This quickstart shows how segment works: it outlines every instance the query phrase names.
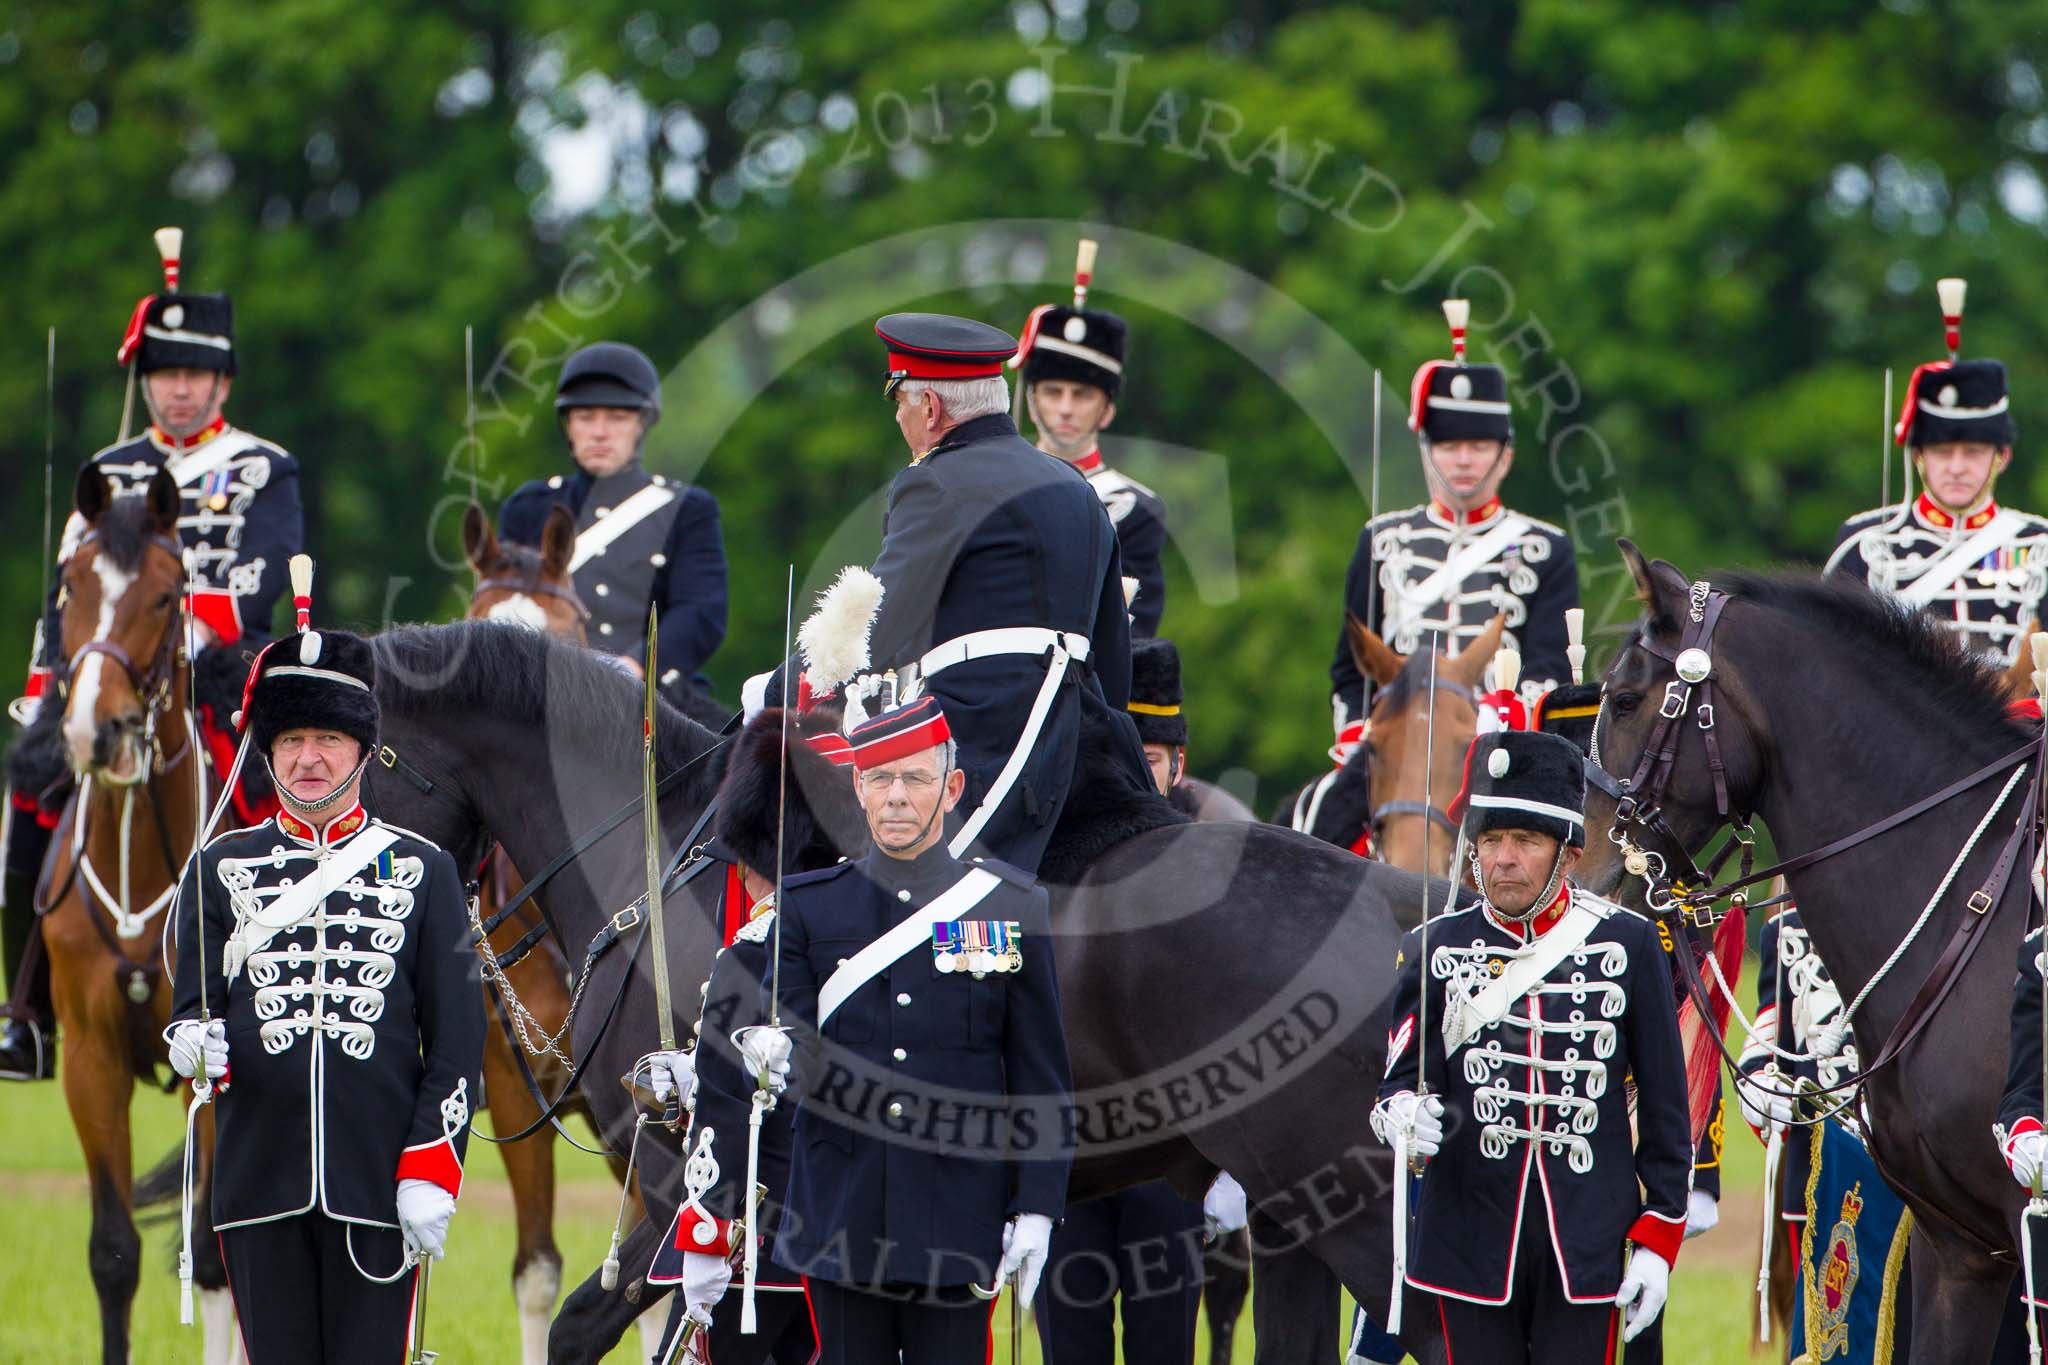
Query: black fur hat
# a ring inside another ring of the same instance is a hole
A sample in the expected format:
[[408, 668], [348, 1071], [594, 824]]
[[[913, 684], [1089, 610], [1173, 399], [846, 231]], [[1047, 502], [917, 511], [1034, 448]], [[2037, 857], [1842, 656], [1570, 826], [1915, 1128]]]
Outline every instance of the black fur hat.
[[[790, 782], [782, 812], [782, 861], [785, 874], [828, 865], [840, 855], [856, 856], [866, 848], [866, 827], [853, 788], [852, 769], [814, 748], [805, 732], [809, 725], [792, 717], [789, 739]], [[782, 741], [781, 710], [770, 708], [756, 715], [735, 740], [720, 794], [714, 834], [740, 861], [765, 876], [771, 876], [777, 860], [778, 758]]]
[[1130, 701], [1127, 706], [1143, 743], [1182, 746], [1188, 743], [1189, 730], [1183, 707], [1180, 658], [1175, 644], [1165, 639], [1143, 638], [1132, 640]]
[[1573, 846], [1584, 847], [1585, 755], [1569, 740], [1552, 733], [1510, 730], [1481, 734], [1468, 750], [1464, 785], [1451, 809], [1469, 840], [1492, 829], [1524, 829], [1546, 834]]
[[2002, 448], [2014, 444], [2017, 429], [2010, 410], [2006, 370], [2000, 361], [1976, 358], [1945, 365], [1938, 363], [1918, 367], [1911, 378], [1897, 430], [1899, 443], [1916, 448], [1953, 442], [1979, 442]]
[[272, 642], [259, 656], [248, 678], [239, 724], [251, 733], [256, 751], [268, 756], [278, 735], [293, 729], [314, 728], [337, 731], [357, 740], [366, 754], [375, 747], [379, 729], [379, 707], [375, 692], [376, 668], [372, 648], [364, 638], [342, 631], [308, 631]]
[[1120, 392], [1128, 338], [1128, 324], [1118, 315], [1100, 310], [1049, 305], [1033, 312], [1021, 344], [1023, 379], [1026, 385], [1054, 379], [1072, 380], [1100, 387], [1114, 400]]
[[1539, 704], [1533, 727], [1545, 733], [1559, 735], [1569, 740], [1583, 753], [1590, 754], [1592, 734], [1601, 699], [1601, 686], [1597, 683], [1560, 684], [1544, 696]]

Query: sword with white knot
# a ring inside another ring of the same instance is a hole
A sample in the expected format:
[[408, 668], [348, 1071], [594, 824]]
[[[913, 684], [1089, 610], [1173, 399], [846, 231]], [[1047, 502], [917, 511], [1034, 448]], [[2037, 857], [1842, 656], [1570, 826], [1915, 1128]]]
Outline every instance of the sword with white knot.
[[[2048, 1216], [2048, 1191], [2044, 1191], [2043, 1163], [2037, 1163], [2031, 1181], [2029, 1201], [2023, 1210], [2020, 1222], [2020, 1238], [2027, 1303], [2025, 1307], [2030, 1365], [2042, 1365], [2043, 1354], [2037, 1307], [2039, 1292], [2035, 1279], [2033, 1243], [2028, 1220]], [[2029, 639], [2035, 668], [2032, 678], [2044, 712], [2044, 726], [2048, 726], [2048, 634], [2038, 632]], [[2037, 974], [2041, 975], [2042, 1015], [2043, 1095], [2048, 1097], [2048, 972], [2040, 969], [2041, 958], [2037, 957]], [[2039, 809], [2028, 812], [2027, 818], [2039, 822]], [[2043, 950], [2048, 952], [2048, 929], [2043, 930]]]
[[770, 970], [769, 1019], [766, 1024], [746, 1026], [734, 1032], [733, 1043], [757, 1081], [749, 1115], [744, 1224], [741, 1334], [756, 1334], [758, 1324], [756, 1301], [760, 1242], [755, 1233], [760, 1196], [758, 1183], [760, 1144], [764, 1116], [776, 1106], [777, 1096], [770, 1079], [777, 1068], [785, 1068], [792, 1048], [788, 1029], [779, 1022], [780, 943], [784, 916], [781, 909], [785, 861], [784, 836], [789, 771], [789, 716], [796, 693], [791, 661], [793, 650], [793, 565], [789, 566], [786, 589], [784, 657], [784, 691], [780, 722], [776, 839], [773, 897], [775, 912]]
[[[646, 881], [645, 900], [659, 1038], [664, 1054], [677, 1051], [662, 910], [661, 870], [662, 852], [656, 769], [658, 607], [650, 601], [645, 645], [642, 792], [643, 838]], [[600, 1270], [600, 1285], [608, 1293], [617, 1287], [623, 1219], [641, 1135], [648, 1118], [637, 1111], [618, 1211], [608, 1251]], [[661, 1122], [673, 1131], [681, 1121], [681, 1098], [679, 1090], [664, 1105]], [[636, 1082], [651, 1060], [643, 1055], [635, 1065], [631, 1081]]]

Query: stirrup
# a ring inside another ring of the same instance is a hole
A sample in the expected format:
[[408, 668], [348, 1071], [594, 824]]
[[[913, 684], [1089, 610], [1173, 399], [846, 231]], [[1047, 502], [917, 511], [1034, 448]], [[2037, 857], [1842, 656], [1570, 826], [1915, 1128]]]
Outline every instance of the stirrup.
[[25, 1016], [12, 1016], [0, 1021], [0, 1080], [31, 1082], [53, 1079], [55, 1073], [55, 1058], [54, 1038], [48, 1035], [36, 1019]]

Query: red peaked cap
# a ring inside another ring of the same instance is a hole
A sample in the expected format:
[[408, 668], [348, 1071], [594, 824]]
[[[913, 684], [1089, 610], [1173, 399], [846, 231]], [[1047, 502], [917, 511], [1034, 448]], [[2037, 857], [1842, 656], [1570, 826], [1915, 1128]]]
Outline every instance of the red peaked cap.
[[880, 319], [875, 325], [876, 334], [889, 348], [889, 373], [884, 396], [890, 396], [904, 379], [950, 380], [1001, 376], [1005, 362], [1018, 351], [1017, 342], [1007, 333], [991, 325], [955, 316], [927, 313], [895, 313]]
[[928, 694], [911, 702], [884, 712], [854, 728], [848, 735], [855, 769], [863, 771], [944, 743], [953, 736], [936, 695]]

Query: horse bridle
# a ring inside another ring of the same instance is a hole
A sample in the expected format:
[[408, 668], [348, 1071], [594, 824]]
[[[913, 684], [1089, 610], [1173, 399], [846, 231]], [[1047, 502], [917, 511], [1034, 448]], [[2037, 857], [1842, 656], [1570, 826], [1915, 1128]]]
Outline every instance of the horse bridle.
[[[1455, 837], [1459, 829], [1458, 824], [1443, 806], [1420, 800], [1400, 799], [1373, 806], [1368, 816], [1368, 826], [1371, 831], [1375, 848], [1380, 846], [1382, 827], [1388, 819], [1401, 816], [1425, 817]], [[1472, 695], [1471, 688], [1452, 678], [1436, 676], [1423, 685], [1454, 694], [1470, 702]]]
[[[168, 625], [161, 635], [158, 647], [147, 668], [139, 667], [126, 650], [113, 640], [95, 639], [82, 646], [67, 662], [67, 678], [75, 676], [82, 661], [96, 654], [115, 663], [127, 677], [145, 707], [145, 746], [154, 754], [156, 743], [156, 718], [170, 700], [171, 683], [182, 654], [178, 630]], [[149, 535], [147, 543], [166, 552], [180, 567], [178, 591], [182, 593], [185, 577], [182, 550], [166, 535]], [[100, 534], [95, 529], [79, 539], [78, 549], [93, 544]], [[68, 681], [60, 684], [60, 694], [68, 703]]]
[[488, 591], [503, 591], [518, 595], [552, 597], [567, 604], [572, 609], [580, 623], [588, 623], [591, 614], [572, 586], [552, 583], [542, 580], [537, 570], [522, 579], [503, 577], [489, 577], [478, 582], [471, 595], [470, 604], [473, 609], [478, 598]]

